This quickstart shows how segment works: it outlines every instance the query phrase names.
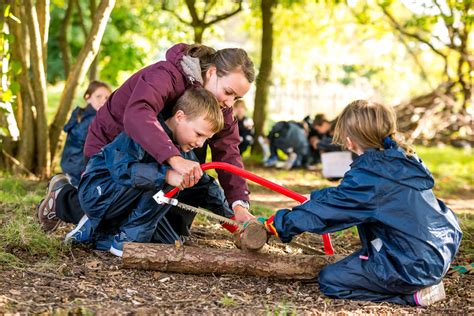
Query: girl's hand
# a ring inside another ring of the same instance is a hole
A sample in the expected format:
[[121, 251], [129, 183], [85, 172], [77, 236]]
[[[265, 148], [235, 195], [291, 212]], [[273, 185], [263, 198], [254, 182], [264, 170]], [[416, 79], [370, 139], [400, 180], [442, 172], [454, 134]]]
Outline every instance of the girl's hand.
[[183, 180], [180, 189], [188, 188], [193, 186], [199, 181], [203, 174], [199, 163], [194, 161], [188, 160], [180, 156], [173, 156], [168, 159], [168, 162], [172, 168], [183, 176]]

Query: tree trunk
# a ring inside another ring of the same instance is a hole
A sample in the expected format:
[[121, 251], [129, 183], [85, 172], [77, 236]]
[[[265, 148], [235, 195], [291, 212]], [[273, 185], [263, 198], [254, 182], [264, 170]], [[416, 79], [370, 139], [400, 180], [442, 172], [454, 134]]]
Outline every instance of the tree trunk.
[[245, 252], [235, 249], [224, 249], [202, 248], [186, 246], [176, 247], [175, 245], [159, 244], [126, 243], [124, 246], [123, 261], [123, 268], [134, 268], [167, 272], [198, 274], [231, 274], [262, 277], [270, 277], [280, 279], [307, 280], [315, 279], [321, 268], [337, 260], [336, 256], [280, 256], [269, 254], [249, 252]]
[[48, 36], [50, 21], [50, 0], [36, 0], [36, 9], [41, 40], [41, 45], [43, 54], [43, 60], [45, 72], [46, 74], [47, 54], [47, 48]]
[[194, 29], [194, 43], [199, 44], [203, 43], [202, 42], [203, 34], [205, 29], [202, 27], [200, 26], [196, 26], [192, 29]]
[[83, 80], [99, 49], [102, 38], [111, 12], [115, 4], [115, 0], [102, 0], [97, 9], [97, 11], [93, 21], [93, 24], [83, 48], [82, 48], [76, 61], [68, 76], [64, 89], [61, 96], [59, 107], [52, 124], [50, 128], [51, 156], [54, 157], [62, 129], [65, 122], [78, 86]]
[[61, 27], [59, 31], [58, 38], [58, 42], [60, 47], [62, 58], [64, 70], [65, 78], [67, 78], [69, 74], [70, 70], [71, 58], [71, 54], [67, 36], [69, 26], [73, 10], [74, 4], [74, 0], [68, 0], [67, 6], [64, 17], [61, 22]]
[[[88, 77], [90, 82], [97, 79], [98, 73], [98, 65], [100, 52], [100, 48], [90, 67]], [[91, 19], [95, 16], [96, 9], [96, 5], [95, 0], [90, 0], [89, 3], [89, 7]]]
[[[273, 13], [272, 11], [275, 4], [275, 0], [262, 0], [261, 5], [262, 17], [261, 63], [256, 82], [255, 105], [253, 119], [255, 123], [255, 138], [263, 134], [264, 123], [265, 123], [267, 112], [267, 103], [270, 84], [270, 79], [272, 68], [273, 38], [273, 26], [272, 17]], [[251, 151], [254, 153], [257, 152], [261, 152], [261, 149], [256, 141]]]
[[33, 79], [32, 79], [34, 99], [34, 105], [36, 109], [37, 121], [36, 129], [37, 157], [38, 160], [36, 173], [42, 178], [48, 177], [50, 173], [49, 139], [46, 112], [47, 103], [46, 88], [46, 75], [43, 60], [42, 40], [36, 10], [33, 4], [32, 0], [24, 0], [26, 17], [25, 21], [28, 25], [28, 29], [31, 41], [31, 53], [32, 59], [31, 66]]
[[[22, 71], [17, 77], [18, 82], [22, 88], [17, 95], [18, 105], [18, 111], [17, 120], [20, 133], [20, 138], [18, 152], [16, 157], [23, 166], [30, 171], [34, 169], [35, 157], [35, 137], [34, 133], [35, 127], [35, 119], [31, 110], [34, 98], [31, 83], [28, 77], [29, 62], [29, 58], [26, 57], [30, 55], [29, 48], [29, 37], [28, 30], [25, 23], [20, 24], [13, 21], [9, 24], [12, 32], [16, 39], [22, 39], [16, 41], [17, 44], [12, 47], [12, 59], [20, 61], [21, 65]], [[12, 13], [23, 22], [25, 16], [24, 9], [21, 8], [16, 1], [13, 1], [12, 8]]]

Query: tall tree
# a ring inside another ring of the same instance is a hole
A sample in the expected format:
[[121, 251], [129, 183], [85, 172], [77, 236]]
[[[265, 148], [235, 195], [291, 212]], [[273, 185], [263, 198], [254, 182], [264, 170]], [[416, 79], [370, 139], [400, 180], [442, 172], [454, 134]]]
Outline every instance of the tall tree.
[[[459, 96], [464, 111], [472, 101], [472, 91], [473, 87], [472, 76], [474, 69], [474, 55], [470, 48], [471, 33], [473, 26], [473, 0], [460, 1], [454, 0], [431, 0], [424, 2], [422, 6], [416, 9], [412, 8], [409, 15], [401, 16], [396, 15], [393, 1], [382, 1], [376, 2], [392, 27], [406, 39], [427, 47], [443, 61], [445, 80], [453, 85], [448, 84], [449, 89], [459, 90], [454, 92]], [[444, 29], [446, 36], [439, 34], [440, 27]]]
[[[46, 76], [47, 72], [45, 63], [47, 35], [50, 21], [49, 17], [50, 7], [49, 1], [45, 0], [24, 0], [20, 1], [12, 1], [12, 12], [22, 23], [12, 20], [8, 22], [17, 44], [12, 51], [12, 55], [21, 66], [22, 72], [17, 76], [21, 87], [17, 96], [18, 106], [17, 124], [21, 126], [19, 148], [16, 155], [20, 163], [32, 170], [39, 176], [44, 178], [50, 175], [51, 158], [55, 153], [61, 131], [64, 124], [78, 85], [82, 82], [90, 66], [96, 55], [115, 0], [101, 0], [93, 20], [85, 42], [68, 74], [64, 89], [61, 98], [58, 111], [51, 126], [48, 126], [46, 114], [47, 102]], [[75, 1], [69, 1], [70, 5]]]
[[[177, 11], [178, 8], [174, 0], [170, 2], [175, 4], [172, 6], [168, 0], [162, 0], [162, 10], [169, 12], [180, 21], [180, 22], [193, 28], [194, 32], [194, 43], [202, 43], [203, 34], [206, 29], [219, 22], [234, 16], [242, 10], [242, 4], [243, 0], [232, 0], [233, 8], [229, 11], [222, 11], [223, 4], [219, 5], [217, 0], [184, 0], [191, 19], [183, 18]], [[218, 12], [215, 14], [210, 14], [213, 10]], [[225, 5], [227, 2], [223, 1]]]
[[[255, 102], [253, 119], [255, 123], [255, 131], [256, 137], [263, 135], [264, 124], [266, 119], [268, 98], [269, 88], [271, 84], [270, 79], [272, 70], [273, 60], [273, 10], [276, 4], [276, 0], [261, 0], [262, 26], [261, 49], [260, 67], [256, 82]], [[252, 150], [257, 152], [259, 147], [254, 146]]]

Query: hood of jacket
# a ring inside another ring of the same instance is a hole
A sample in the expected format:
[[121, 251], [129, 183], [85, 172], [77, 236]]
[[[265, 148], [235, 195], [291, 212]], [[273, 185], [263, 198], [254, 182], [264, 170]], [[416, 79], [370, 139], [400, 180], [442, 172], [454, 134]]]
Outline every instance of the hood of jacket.
[[362, 169], [368, 172], [402, 185], [418, 190], [428, 190], [433, 188], [434, 184], [433, 176], [421, 160], [416, 155], [412, 156], [407, 156], [403, 149], [398, 147], [385, 150], [378, 150], [370, 149], [354, 160], [354, 161], [350, 167]]

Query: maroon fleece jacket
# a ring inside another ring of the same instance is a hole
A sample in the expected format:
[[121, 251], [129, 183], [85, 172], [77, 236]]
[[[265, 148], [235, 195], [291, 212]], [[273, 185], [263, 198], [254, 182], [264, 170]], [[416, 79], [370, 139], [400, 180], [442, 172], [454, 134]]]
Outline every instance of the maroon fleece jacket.
[[[111, 142], [120, 132], [124, 131], [160, 163], [164, 163], [169, 158], [173, 156], [179, 156], [179, 152], [173, 144], [157, 120], [157, 114], [163, 111], [170, 112], [177, 100], [192, 83], [183, 71], [180, 62], [188, 45], [184, 44], [176, 44], [166, 52], [166, 61], [160, 61], [145, 68], [135, 73], [121, 86], [111, 94], [104, 106], [100, 108], [90, 126], [85, 145], [84, 152], [86, 156], [90, 157], [100, 151], [103, 146]], [[239, 143], [239, 136], [237, 122], [233, 117], [232, 108], [223, 108], [224, 120], [224, 129], [209, 140], [213, 161], [219, 161], [226, 162], [238, 167], [243, 167], [238, 147]], [[230, 204], [237, 200], [249, 200], [248, 196], [249, 192], [246, 181], [241, 177], [222, 170], [218, 170], [219, 181]]]

